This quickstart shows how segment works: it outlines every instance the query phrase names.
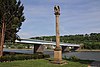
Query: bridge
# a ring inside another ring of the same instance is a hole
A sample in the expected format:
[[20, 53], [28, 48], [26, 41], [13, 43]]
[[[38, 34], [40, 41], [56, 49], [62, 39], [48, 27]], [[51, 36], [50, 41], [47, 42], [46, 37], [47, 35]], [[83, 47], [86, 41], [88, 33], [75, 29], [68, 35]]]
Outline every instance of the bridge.
[[[49, 45], [56, 46], [56, 42], [48, 41], [41, 40], [29, 39], [21, 39], [20, 41], [18, 40], [14, 41], [17, 43], [21, 43], [25, 44], [23, 43], [28, 44], [33, 44], [34, 46], [34, 53], [41, 52], [43, 52], [45, 48], [45, 45]], [[63, 52], [67, 50], [67, 48], [71, 47], [70, 48], [70, 49], [77, 50], [79, 47], [80, 49], [80, 44], [76, 44], [64, 43], [60, 43], [60, 45], [62, 48], [62, 50]]]

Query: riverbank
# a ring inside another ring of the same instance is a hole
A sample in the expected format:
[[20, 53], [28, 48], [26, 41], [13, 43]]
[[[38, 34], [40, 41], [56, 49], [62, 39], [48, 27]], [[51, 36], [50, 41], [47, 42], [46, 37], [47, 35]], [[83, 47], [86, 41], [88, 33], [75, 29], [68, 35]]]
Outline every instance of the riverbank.
[[[99, 51], [95, 52], [97, 51], [93, 52], [95, 51], [82, 51], [84, 52], [79, 51], [77, 52], [66, 52], [62, 53], [62, 57], [66, 57], [65, 56], [69, 58], [69, 57], [74, 56], [78, 57], [80, 59], [91, 60], [100, 61], [100, 52]], [[28, 49], [23, 50], [25, 49], [19, 50], [21, 49], [14, 49], [12, 50], [8, 49], [4, 49], [5, 52], [13, 52], [22, 53], [29, 54], [33, 54], [33, 50], [32, 49], [26, 50]], [[54, 53], [53, 50], [46, 50], [42, 53], [47, 54], [49, 54], [52, 59], [54, 57]]]
[[[100, 52], [100, 49], [93, 49], [95, 50], [91, 49], [93, 50], [87, 49], [78, 49], [80, 50], [75, 50], [79, 52], [79, 51], [82, 52], [82, 51], [85, 52], [91, 51]], [[9, 48], [11, 49], [8, 48], [4, 48], [6, 49], [13, 50], [34, 50], [32, 49], [15, 49]], [[44, 51], [55, 51], [52, 49], [47, 49]]]
[[99, 48], [98, 50], [95, 50], [91, 49], [93, 50], [85, 49], [81, 49], [79, 50], [75, 50], [78, 52], [100, 52]]
[[15, 49], [11, 48], [5, 48], [3, 49], [15, 50], [33, 50], [31, 49], [17, 49], [13, 48]]

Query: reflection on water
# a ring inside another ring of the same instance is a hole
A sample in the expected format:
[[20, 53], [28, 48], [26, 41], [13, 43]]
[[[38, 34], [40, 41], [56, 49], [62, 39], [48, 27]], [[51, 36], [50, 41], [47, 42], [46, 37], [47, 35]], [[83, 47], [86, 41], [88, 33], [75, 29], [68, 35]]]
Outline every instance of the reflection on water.
[[[63, 57], [66, 56], [66, 57], [75, 56], [81, 59], [91, 60], [95, 60], [100, 61], [100, 52], [65, 52], [67, 53], [63, 53]], [[14, 50], [4, 49], [4, 51], [16, 52], [21, 53], [33, 54], [33, 50]], [[54, 51], [44, 51], [44, 54], [49, 54], [52, 58], [54, 53], [52, 52]]]

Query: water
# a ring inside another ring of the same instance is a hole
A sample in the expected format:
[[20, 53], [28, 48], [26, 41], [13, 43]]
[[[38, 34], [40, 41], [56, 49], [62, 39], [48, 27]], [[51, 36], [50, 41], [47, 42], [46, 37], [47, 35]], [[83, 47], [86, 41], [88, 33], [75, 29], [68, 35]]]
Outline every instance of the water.
[[81, 59], [89, 60], [93, 60], [100, 61], [100, 52], [72, 52], [68, 53], [64, 53], [63, 56], [68, 56], [66, 57], [75, 56]]
[[20, 50], [22, 49], [16, 50], [17, 49], [13, 50], [15, 49], [11, 50], [9, 49], [5, 49], [2, 51], [11, 52], [21, 53], [32, 54], [33, 54], [33, 50]]
[[[93, 60], [100, 61], [100, 52], [65, 52], [67, 53], [63, 53], [63, 57], [66, 56], [66, 57], [75, 56], [81, 59], [89, 60]], [[4, 49], [4, 51], [12, 52], [25, 53], [29, 54], [33, 54], [33, 51], [31, 50], [14, 50]], [[53, 51], [44, 51], [44, 54], [49, 54], [52, 58], [54, 54]]]

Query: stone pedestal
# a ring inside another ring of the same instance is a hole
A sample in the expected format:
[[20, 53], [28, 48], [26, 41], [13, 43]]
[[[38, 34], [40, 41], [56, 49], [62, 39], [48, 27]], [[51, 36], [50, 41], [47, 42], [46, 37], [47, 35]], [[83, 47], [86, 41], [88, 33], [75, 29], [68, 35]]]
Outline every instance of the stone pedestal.
[[54, 61], [59, 61], [59, 63], [62, 59], [62, 51], [61, 50], [57, 51], [55, 49], [54, 54]]
[[50, 62], [52, 63], [55, 64], [66, 64], [66, 61], [64, 60], [62, 60], [62, 50], [61, 49], [59, 50], [54, 50], [54, 60]]

